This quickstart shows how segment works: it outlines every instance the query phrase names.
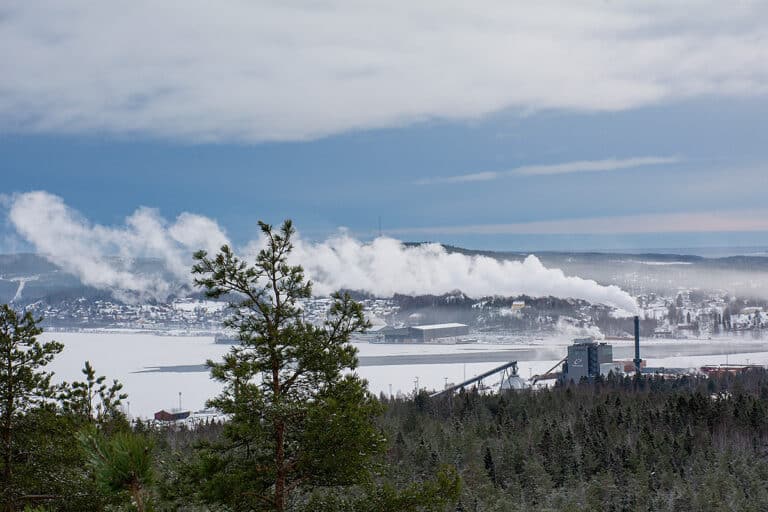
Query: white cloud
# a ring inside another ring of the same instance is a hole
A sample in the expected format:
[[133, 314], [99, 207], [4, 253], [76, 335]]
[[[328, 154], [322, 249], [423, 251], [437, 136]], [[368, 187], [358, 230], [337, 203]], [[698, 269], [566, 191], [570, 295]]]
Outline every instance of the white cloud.
[[750, 209], [743, 210], [667, 213], [569, 219], [508, 223], [402, 228], [388, 229], [389, 233], [395, 235], [412, 235], [416, 234], [435, 235], [480, 234], [487, 235], [496, 234], [615, 234], [743, 232], [768, 232], [768, 209]]
[[[66, 205], [60, 197], [41, 191], [15, 195], [12, 200], [9, 217], [17, 232], [53, 263], [78, 277], [86, 284], [111, 291], [122, 298], [163, 300], [190, 282], [191, 254], [201, 247], [214, 251], [227, 240], [223, 230], [211, 219], [183, 212], [172, 224], [166, 221], [153, 209], [141, 208], [127, 218], [124, 226], [113, 227], [93, 224]], [[632, 298], [616, 286], [602, 286], [592, 281], [564, 275], [561, 270], [545, 268], [534, 255], [522, 262], [500, 261], [484, 256], [469, 257], [461, 254], [450, 254], [438, 244], [407, 247], [397, 240], [381, 236], [371, 243], [364, 243], [343, 232], [320, 243], [308, 242], [296, 237], [292, 263], [303, 265], [318, 294], [327, 294], [341, 288], [363, 290], [381, 296], [396, 294], [442, 294], [458, 289], [471, 296], [514, 295], [552, 296], [581, 299], [610, 305], [633, 312], [637, 306]], [[160, 257], [171, 276], [143, 272], [132, 265], [132, 260], [142, 256]], [[265, 241], [258, 240], [250, 243], [242, 250], [245, 255], [253, 254]], [[117, 262], [112, 255], [120, 255], [123, 259]]]
[[0, 128], [12, 132], [137, 134], [195, 141], [214, 140], [260, 141], [312, 138], [357, 129], [393, 126], [434, 118], [471, 119], [508, 108], [537, 109], [617, 110], [705, 95], [764, 95], [768, 90], [767, 4], [760, 2], [603, 2], [534, 2], [495, 0], [482, 4], [455, 0], [352, 2], [185, 1], [181, 4], [136, 0], [130, 2], [71, 0], [66, 2], [6, 0], [0, 10]]
[[462, 183], [495, 180], [501, 178], [515, 176], [533, 176], [590, 172], [601, 172], [614, 171], [646, 166], [660, 165], [677, 163], [681, 160], [676, 157], [636, 157], [632, 158], [566, 162], [558, 164], [521, 166], [510, 170], [491, 172], [483, 172], [446, 177], [428, 178], [417, 181], [418, 185]]

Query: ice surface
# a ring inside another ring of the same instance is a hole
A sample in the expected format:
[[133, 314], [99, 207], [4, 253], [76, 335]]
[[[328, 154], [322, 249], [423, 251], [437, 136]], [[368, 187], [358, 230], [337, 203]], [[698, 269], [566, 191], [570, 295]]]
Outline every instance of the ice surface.
[[[208, 359], [219, 360], [231, 346], [215, 344], [211, 336], [161, 336], [139, 332], [55, 333], [47, 332], [40, 338], [46, 340], [55, 339], [65, 344], [65, 349], [51, 365], [56, 380], [80, 380], [84, 360], [90, 360], [99, 375], [120, 379], [129, 395], [131, 415], [149, 418], [158, 410], [178, 407], [178, 393], [182, 392], [182, 407], [195, 411], [203, 408], [206, 400], [219, 393], [220, 385], [210, 379], [208, 373], [198, 371], [150, 372], [145, 370], [165, 366], [183, 366], [198, 367]], [[446, 382], [457, 383], [503, 364], [497, 361], [488, 363], [422, 364], [359, 367], [356, 373], [369, 381], [370, 390], [376, 394], [412, 394], [418, 379], [419, 387], [434, 390], [443, 389]], [[745, 339], [734, 338], [713, 340], [674, 340], [676, 351], [668, 357], [648, 359], [647, 364], [653, 367], [699, 367], [706, 364], [755, 364], [768, 365], [768, 347], [763, 343], [756, 342], [737, 354], [704, 355], [686, 356], [682, 353], [687, 345], [693, 348], [711, 347], [713, 354], [720, 351], [730, 342], [738, 342], [743, 346]], [[530, 343], [454, 345], [420, 344], [408, 345], [355, 343], [360, 356], [375, 356], [429, 354], [470, 354], [485, 351], [510, 351], [510, 360], [518, 359], [515, 355], [521, 348], [540, 347], [562, 347], [563, 356], [569, 340], [562, 338], [534, 340]], [[558, 359], [543, 359], [532, 361], [518, 361], [520, 376], [525, 378], [547, 371]], [[643, 347], [670, 344], [673, 340], [643, 340]], [[499, 377], [493, 376], [484, 383], [489, 386], [498, 386]], [[632, 342], [612, 342], [615, 347], [629, 346]]]
[[105, 375], [110, 380], [115, 378], [124, 384], [125, 391], [129, 394], [130, 414], [148, 418], [157, 410], [178, 407], [178, 393], [182, 391], [182, 406], [194, 410], [202, 408], [206, 400], [218, 393], [221, 385], [209, 379], [208, 374], [203, 372], [189, 373], [140, 373], [148, 368], [160, 366], [185, 364], [196, 365], [204, 363], [206, 359], [219, 360], [229, 348], [225, 345], [215, 344], [212, 337], [166, 336], [138, 333], [46, 333], [40, 337], [47, 340], [54, 339], [66, 345], [64, 351], [56, 357], [51, 366], [57, 381], [83, 380], [80, 371], [86, 359], [92, 363], [98, 375]]

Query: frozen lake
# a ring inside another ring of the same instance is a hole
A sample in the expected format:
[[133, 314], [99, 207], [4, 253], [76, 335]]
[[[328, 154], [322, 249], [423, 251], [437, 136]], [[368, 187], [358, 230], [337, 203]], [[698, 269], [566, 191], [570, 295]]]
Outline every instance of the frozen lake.
[[[40, 337], [45, 340], [55, 339], [65, 344], [65, 348], [51, 366], [58, 380], [81, 380], [80, 370], [86, 359], [90, 360], [99, 375], [120, 379], [129, 395], [130, 413], [135, 416], [150, 417], [156, 410], [178, 407], [178, 393], [182, 393], [183, 407], [195, 410], [203, 408], [206, 400], [220, 392], [219, 384], [211, 380], [202, 364], [208, 359], [219, 360], [231, 346], [215, 344], [211, 336], [159, 336], [154, 334], [101, 332], [96, 333], [48, 332]], [[429, 389], [442, 389], [446, 381], [457, 383], [508, 361], [517, 360], [521, 376], [526, 377], [546, 371], [565, 355], [568, 338], [552, 338], [523, 344], [425, 345], [383, 345], [355, 343], [359, 351], [360, 366], [356, 372], [368, 381], [373, 393], [411, 393], [416, 385]], [[764, 342], [738, 337], [708, 340], [643, 340], [641, 354], [649, 366], [696, 367], [706, 364], [768, 364], [768, 345]], [[632, 342], [614, 340], [614, 359], [631, 359], [633, 352]]]

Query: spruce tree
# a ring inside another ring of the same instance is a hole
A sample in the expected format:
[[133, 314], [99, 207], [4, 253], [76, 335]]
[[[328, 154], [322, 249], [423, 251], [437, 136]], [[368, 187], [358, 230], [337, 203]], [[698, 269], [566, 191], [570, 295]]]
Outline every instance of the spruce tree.
[[15, 510], [14, 502], [23, 494], [14, 470], [22, 448], [17, 441], [19, 427], [24, 415], [54, 398], [57, 388], [51, 384], [52, 373], [43, 370], [63, 348], [62, 344], [53, 341], [42, 343], [37, 340], [37, 336], [43, 332], [38, 324], [42, 320], [34, 318], [30, 312], [19, 313], [6, 304], [0, 307], [0, 465], [0, 504], [7, 510]]
[[202, 499], [223, 502], [238, 511], [265, 508], [283, 512], [293, 490], [303, 487], [339, 486], [357, 483], [368, 479], [371, 456], [381, 451], [384, 440], [372, 421], [382, 408], [366, 388], [366, 383], [351, 371], [357, 366], [356, 350], [348, 342], [351, 335], [368, 327], [361, 305], [352, 300], [348, 294], [335, 294], [327, 319], [321, 326], [306, 321], [300, 301], [311, 297], [312, 285], [305, 279], [302, 267], [288, 264], [294, 230], [291, 221], [286, 221], [279, 231], [264, 223], [259, 223], [266, 245], [250, 264], [236, 256], [228, 246], [223, 246], [217, 256], [210, 258], [203, 250], [195, 254], [194, 281], [211, 298], [230, 297], [232, 314], [224, 325], [238, 331], [240, 342], [221, 362], [208, 362], [213, 377], [224, 384], [223, 393], [208, 403], [232, 417], [225, 430], [225, 441], [204, 454], [198, 473]]

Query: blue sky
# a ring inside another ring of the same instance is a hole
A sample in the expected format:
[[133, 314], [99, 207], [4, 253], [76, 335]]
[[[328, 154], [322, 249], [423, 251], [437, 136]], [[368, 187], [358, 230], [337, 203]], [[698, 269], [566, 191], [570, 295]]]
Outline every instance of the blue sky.
[[[364, 239], [376, 234], [380, 217], [383, 231], [406, 240], [435, 240], [474, 247], [501, 249], [594, 249], [764, 245], [768, 239], [760, 232], [710, 233], [665, 233], [661, 224], [657, 233], [538, 234], [476, 233], [473, 226], [560, 220], [690, 212], [759, 210], [764, 207], [768, 176], [763, 164], [768, 158], [762, 127], [768, 111], [768, 101], [706, 100], [605, 114], [544, 113], [525, 117], [505, 112], [477, 122], [427, 122], [403, 128], [365, 131], [309, 141], [252, 144], [190, 143], [90, 136], [7, 135], [0, 139], [1, 165], [6, 191], [44, 190], [57, 195], [91, 221], [109, 225], [119, 224], [139, 206], [155, 207], [168, 219], [188, 210], [216, 219], [235, 240], [244, 242], [254, 235], [256, 219], [275, 221], [291, 216], [307, 238], [321, 239], [342, 225]], [[566, 162], [629, 158], [656, 154], [677, 160], [669, 163], [611, 171], [532, 176], [509, 176], [480, 182], [419, 184], [419, 180]]]
[[[103, 6], [89, 11], [75, 2], [56, 16], [13, 1], [0, 27], [0, 37], [14, 53], [0, 57], [0, 192], [7, 206], [18, 193], [41, 189], [55, 195], [93, 224], [119, 225], [140, 206], [155, 207], [166, 220], [189, 211], [215, 219], [235, 242], [244, 243], [255, 235], [257, 218], [275, 222], [290, 216], [306, 238], [320, 240], [344, 226], [362, 240], [376, 236], [380, 219], [383, 232], [404, 240], [431, 240], [478, 248], [514, 250], [576, 250], [768, 245], [765, 198], [768, 191], [767, 77], [762, 25], [754, 19], [763, 9], [704, 13], [699, 21], [670, 6], [651, 22], [646, 12], [590, 4], [573, 22], [559, 20], [571, 9], [563, 2], [560, 15], [500, 2], [496, 7], [499, 21], [473, 20], [487, 27], [477, 33], [460, 6], [424, 11], [440, 18], [444, 31], [418, 25], [404, 8], [393, 7], [381, 16], [402, 31], [372, 39], [354, 23], [371, 14], [356, 10], [347, 17], [308, 8], [289, 12], [263, 5], [259, 15], [297, 23], [282, 39], [260, 24], [253, 56], [238, 46], [251, 28], [236, 7], [218, 21], [235, 35], [222, 35], [220, 55], [204, 55], [220, 33], [206, 27], [204, 9], [198, 5], [185, 15], [153, 18], [140, 42], [130, 32], [132, 21]], [[0, 251], [30, 248], [7, 219], [1, 226]], [[347, 30], [316, 29], [318, 18]], [[192, 30], [197, 35], [180, 45], [176, 36]], [[104, 19], [118, 25], [113, 35], [102, 27]], [[722, 16], [728, 30], [710, 22]], [[136, 11], [151, 10], [151, 4], [139, 3]]]

